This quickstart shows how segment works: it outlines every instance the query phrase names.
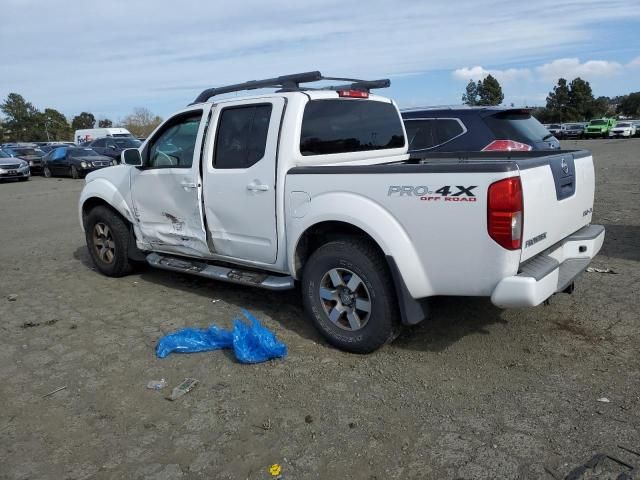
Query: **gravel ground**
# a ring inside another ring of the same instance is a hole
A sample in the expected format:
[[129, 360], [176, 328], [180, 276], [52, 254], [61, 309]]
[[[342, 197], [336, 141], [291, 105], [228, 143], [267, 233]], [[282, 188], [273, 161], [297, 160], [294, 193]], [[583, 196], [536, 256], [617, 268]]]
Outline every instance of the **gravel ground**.
[[[550, 306], [502, 311], [485, 299], [435, 299], [432, 320], [404, 332], [394, 343], [369, 356], [347, 354], [328, 347], [305, 319], [297, 293], [273, 293], [148, 269], [121, 279], [106, 278], [93, 271], [78, 223], [76, 205], [83, 181], [34, 178], [29, 182], [0, 184], [0, 464], [1, 479], [138, 479], [267, 479], [271, 463], [282, 464], [282, 479], [560, 478], [598, 452], [607, 452], [640, 467], [640, 458], [617, 448], [620, 444], [640, 452], [640, 328], [637, 302], [640, 297], [640, 139], [566, 142], [565, 148], [590, 148], [595, 153], [598, 180], [594, 222], [607, 225], [607, 241], [593, 265], [613, 268], [617, 274], [585, 273], [573, 295], [554, 296]], [[216, 324], [228, 327], [243, 307], [249, 309], [289, 347], [288, 359], [250, 366], [238, 364], [229, 353], [216, 352], [155, 358], [154, 347], [159, 337], [180, 327]], [[198, 378], [201, 384], [174, 403], [163, 399], [170, 387], [160, 392], [145, 389], [148, 380], [165, 378], [172, 387], [186, 377]], [[609, 478], [617, 468], [594, 478]]]

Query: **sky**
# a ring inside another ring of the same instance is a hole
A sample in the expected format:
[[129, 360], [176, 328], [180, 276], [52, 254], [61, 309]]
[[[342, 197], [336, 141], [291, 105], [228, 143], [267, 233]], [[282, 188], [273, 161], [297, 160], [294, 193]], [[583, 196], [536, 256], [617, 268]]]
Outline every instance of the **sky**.
[[293, 1], [271, 0], [202, 1], [182, 0], [112, 0], [108, 2], [88, 0], [2, 0], [0, 36], [0, 100], [17, 91], [38, 108], [53, 107], [70, 117], [84, 110], [116, 121], [140, 106], [164, 117], [192, 102], [203, 88], [317, 69], [327, 76], [391, 79], [392, 87], [378, 93], [394, 98], [401, 107], [459, 104], [467, 82], [492, 74], [502, 83], [506, 104], [541, 105], [559, 77], [587, 79], [597, 95], [614, 96], [640, 90], [640, 0], [478, 0], [393, 0], [346, 2], [337, 0]]

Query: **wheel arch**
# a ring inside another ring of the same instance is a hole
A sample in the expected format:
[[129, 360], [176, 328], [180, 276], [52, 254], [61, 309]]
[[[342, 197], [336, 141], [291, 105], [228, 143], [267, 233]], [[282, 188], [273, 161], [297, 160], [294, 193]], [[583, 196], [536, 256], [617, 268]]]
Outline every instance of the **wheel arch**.
[[103, 179], [96, 179], [86, 184], [81, 194], [79, 201], [79, 219], [82, 227], [84, 230], [84, 221], [90, 210], [100, 205], [105, 206], [113, 210], [126, 220], [129, 224], [134, 225], [135, 221], [133, 213], [121, 193], [109, 182]]

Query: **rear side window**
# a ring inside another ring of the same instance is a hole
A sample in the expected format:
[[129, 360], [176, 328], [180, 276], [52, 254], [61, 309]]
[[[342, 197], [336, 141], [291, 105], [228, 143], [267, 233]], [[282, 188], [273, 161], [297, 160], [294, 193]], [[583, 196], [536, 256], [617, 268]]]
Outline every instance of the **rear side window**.
[[272, 104], [225, 108], [222, 112], [219, 121], [214, 158], [214, 167], [220, 169], [248, 168], [263, 158], [265, 151], [272, 108]]
[[463, 134], [465, 130], [460, 121], [453, 118], [446, 119], [440, 118], [438, 119], [425, 119], [413, 120], [409, 119], [405, 121], [405, 126], [409, 143], [410, 150], [423, 150], [435, 147], [446, 143]]
[[313, 100], [306, 105], [303, 118], [300, 145], [301, 155], [307, 156], [344, 153], [384, 149], [401, 148], [405, 143], [401, 120], [394, 105], [390, 103], [362, 100]]
[[436, 119], [436, 136], [439, 144], [443, 144], [464, 133], [464, 129], [459, 121], [455, 119]]
[[420, 150], [432, 148], [437, 144], [435, 134], [435, 119], [427, 119], [423, 120], [406, 120], [405, 125], [410, 150]]
[[508, 139], [526, 143], [540, 141], [549, 137], [549, 132], [545, 127], [528, 112], [520, 112], [506, 111], [485, 117], [486, 124], [494, 135], [496, 139]]

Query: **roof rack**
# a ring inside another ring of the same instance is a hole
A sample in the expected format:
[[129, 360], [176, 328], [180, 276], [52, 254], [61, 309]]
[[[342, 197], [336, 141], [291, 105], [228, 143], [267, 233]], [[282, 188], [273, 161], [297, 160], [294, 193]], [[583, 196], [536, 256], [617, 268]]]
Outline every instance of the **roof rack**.
[[[379, 88], [385, 88], [390, 86], [390, 79], [370, 80], [372, 81], [357, 79], [334, 77], [325, 77], [318, 71], [313, 71], [287, 75], [261, 80], [253, 80], [242, 83], [207, 89], [200, 93], [192, 104], [205, 102], [210, 98], [222, 94], [241, 91], [265, 88], [278, 88], [280, 92], [310, 90], [341, 90], [346, 89], [364, 91], [369, 92], [370, 89]], [[301, 87], [302, 83], [316, 82], [322, 80], [352, 82], [342, 85], [330, 86], [319, 88]]]

